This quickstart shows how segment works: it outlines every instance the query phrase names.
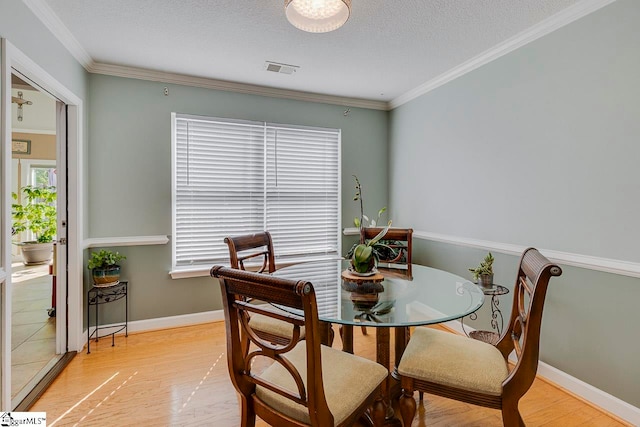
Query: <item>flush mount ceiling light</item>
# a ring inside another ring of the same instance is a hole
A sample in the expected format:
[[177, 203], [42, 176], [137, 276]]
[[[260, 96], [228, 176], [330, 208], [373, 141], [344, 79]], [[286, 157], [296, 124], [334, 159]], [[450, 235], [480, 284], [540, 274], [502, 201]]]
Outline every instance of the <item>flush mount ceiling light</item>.
[[330, 32], [339, 28], [348, 20], [351, 12], [351, 0], [285, 0], [285, 10], [288, 21], [295, 27], [304, 31], [316, 33]]

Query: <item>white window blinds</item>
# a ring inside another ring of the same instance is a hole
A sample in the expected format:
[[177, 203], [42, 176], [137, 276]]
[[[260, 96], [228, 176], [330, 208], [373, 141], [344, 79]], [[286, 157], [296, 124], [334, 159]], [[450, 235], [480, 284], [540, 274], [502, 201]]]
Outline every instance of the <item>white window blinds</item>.
[[228, 250], [223, 237], [268, 230], [272, 234], [276, 256], [279, 260], [316, 258], [339, 253], [339, 212], [340, 130], [311, 128], [173, 114], [173, 227], [174, 269], [228, 262]]

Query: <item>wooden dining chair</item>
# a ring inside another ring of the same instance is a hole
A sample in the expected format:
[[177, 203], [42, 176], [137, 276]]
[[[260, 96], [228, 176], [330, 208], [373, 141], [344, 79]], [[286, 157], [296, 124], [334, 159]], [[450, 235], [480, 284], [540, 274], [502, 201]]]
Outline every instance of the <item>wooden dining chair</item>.
[[[429, 328], [416, 328], [403, 354], [398, 369], [401, 380], [402, 394], [400, 405], [404, 425], [411, 425], [416, 409], [416, 402], [412, 396], [416, 390], [490, 408], [501, 409], [504, 426], [525, 426], [518, 409], [518, 401], [529, 389], [535, 377], [538, 365], [540, 332], [544, 302], [549, 281], [552, 276], [560, 276], [563, 270], [557, 265], [552, 263], [534, 248], [527, 248], [522, 255], [514, 288], [514, 296], [510, 320], [495, 346], [478, 340]], [[514, 351], [517, 359], [514, 366], [510, 369], [508, 357]]]
[[[233, 384], [240, 396], [242, 426], [255, 426], [256, 415], [272, 426], [350, 426], [370, 409], [369, 413], [375, 426], [383, 426], [386, 412], [382, 400], [381, 385], [388, 375], [387, 369], [381, 365], [369, 360], [325, 346], [320, 344], [320, 332], [315, 292], [312, 283], [279, 278], [252, 272], [215, 266], [211, 270], [211, 276], [219, 279], [225, 317], [228, 369]], [[264, 339], [253, 329], [248, 315], [258, 314], [288, 323], [294, 332], [289, 343], [276, 344]], [[302, 311], [305, 316], [295, 316], [284, 312], [272, 312], [247, 301], [257, 299]], [[246, 354], [241, 343], [241, 328], [257, 349]], [[262, 364], [253, 362], [265, 358], [270, 359], [272, 363], [262, 371], [254, 367]], [[303, 325], [307, 331], [305, 340], [299, 340]]]
[[[389, 228], [387, 232], [380, 241], [391, 249], [388, 253], [387, 257], [382, 257], [379, 261], [379, 267], [394, 269], [410, 269], [412, 261], [412, 239], [413, 229], [409, 228]], [[374, 227], [364, 227], [361, 231], [360, 241], [363, 243], [374, 238], [383, 229]]]
[[[228, 245], [231, 267], [237, 269], [246, 270], [245, 265], [246, 260], [258, 262], [254, 265], [258, 273], [273, 273], [276, 269], [272, 238], [268, 231], [232, 237], [227, 237], [223, 240]], [[253, 329], [262, 338], [271, 342], [285, 344], [289, 342], [293, 335], [293, 329], [290, 324], [276, 320], [277, 318], [263, 316], [259, 314], [255, 314], [250, 317], [250, 322]], [[300, 338], [304, 338], [305, 334], [304, 328], [302, 328]], [[270, 306], [266, 306], [265, 309], [277, 310]], [[245, 345], [249, 345], [246, 339], [244, 339]]]
[[[412, 261], [412, 237], [413, 229], [409, 228], [389, 228], [387, 232], [379, 243], [383, 244], [390, 249], [386, 253], [386, 257], [383, 255], [379, 260], [378, 265], [378, 269], [384, 271], [388, 274], [395, 271], [402, 276], [407, 276], [411, 277], [412, 273], [411, 269]], [[363, 243], [376, 237], [384, 228], [365, 227], [361, 229], [360, 243]], [[365, 326], [361, 326], [361, 330], [364, 335], [368, 334]]]

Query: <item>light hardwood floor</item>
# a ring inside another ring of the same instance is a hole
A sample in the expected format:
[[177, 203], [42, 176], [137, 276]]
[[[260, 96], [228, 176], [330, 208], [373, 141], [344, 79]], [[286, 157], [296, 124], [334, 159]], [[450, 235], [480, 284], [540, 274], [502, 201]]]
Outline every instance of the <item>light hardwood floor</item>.
[[12, 277], [13, 289], [12, 296], [11, 341], [12, 346], [11, 359], [11, 398], [19, 402], [47, 372], [59, 357], [56, 353], [56, 318], [48, 316], [48, 310], [51, 306], [52, 278], [49, 274], [49, 265], [24, 266], [21, 262], [17, 262], [12, 265]]
[[[101, 339], [95, 346], [92, 341], [92, 354], [80, 353], [74, 359], [30, 410], [47, 412], [47, 426], [212, 426], [221, 427], [240, 425], [236, 395], [227, 373], [224, 323], [218, 322], [201, 325], [121, 336], [116, 337], [116, 345], [112, 348], [110, 338]], [[626, 425], [538, 378], [520, 404], [521, 413], [528, 426], [621, 426]], [[411, 426], [502, 426], [499, 411], [477, 407], [426, 394], [424, 404], [418, 404], [418, 413]], [[355, 353], [373, 360], [375, 350], [375, 333], [364, 336], [357, 331], [355, 335]], [[341, 346], [338, 337], [333, 346]], [[260, 421], [256, 424], [262, 427], [267, 425]]]

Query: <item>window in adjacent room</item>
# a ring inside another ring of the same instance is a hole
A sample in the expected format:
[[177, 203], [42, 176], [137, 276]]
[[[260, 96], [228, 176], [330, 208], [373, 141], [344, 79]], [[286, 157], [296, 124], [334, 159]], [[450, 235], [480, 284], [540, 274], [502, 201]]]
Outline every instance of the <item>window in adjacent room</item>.
[[223, 237], [267, 230], [272, 234], [277, 262], [317, 259], [339, 255], [340, 152], [341, 132], [337, 129], [316, 128], [195, 116], [174, 113], [172, 117], [173, 151], [173, 271], [209, 268], [215, 263], [228, 264], [228, 250]]

